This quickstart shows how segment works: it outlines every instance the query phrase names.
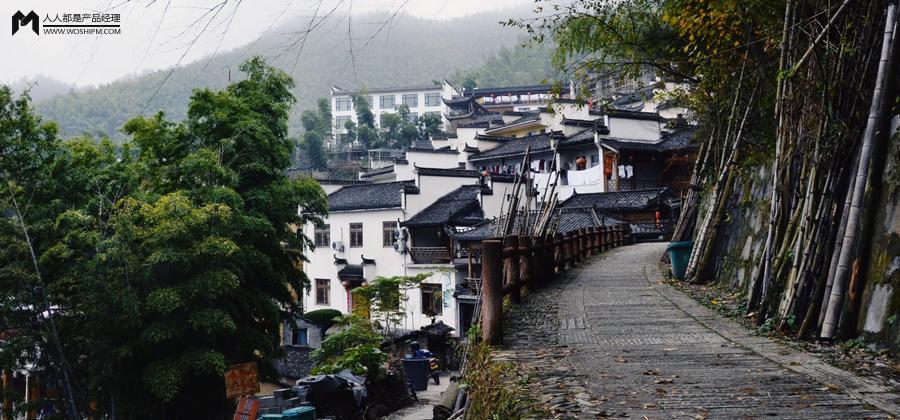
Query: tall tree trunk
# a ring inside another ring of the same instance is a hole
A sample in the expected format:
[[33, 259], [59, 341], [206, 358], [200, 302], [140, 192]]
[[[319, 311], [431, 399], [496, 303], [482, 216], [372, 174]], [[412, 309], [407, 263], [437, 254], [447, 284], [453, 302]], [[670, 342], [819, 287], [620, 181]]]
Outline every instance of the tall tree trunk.
[[885, 22], [885, 28], [880, 59], [869, 116], [863, 136], [855, 184], [853, 189], [850, 210], [834, 281], [827, 306], [821, 334], [822, 338], [831, 338], [835, 336], [842, 309], [847, 280], [854, 251], [856, 248], [862, 207], [873, 145], [882, 125], [884, 102], [884, 93], [890, 73], [893, 37], [896, 27], [896, 5], [892, 3], [888, 6]]

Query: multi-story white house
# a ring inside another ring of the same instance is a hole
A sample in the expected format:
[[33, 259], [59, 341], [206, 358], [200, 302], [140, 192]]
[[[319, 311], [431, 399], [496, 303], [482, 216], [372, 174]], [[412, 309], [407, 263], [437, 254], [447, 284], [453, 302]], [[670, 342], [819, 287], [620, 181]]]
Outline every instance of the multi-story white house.
[[430, 114], [441, 116], [442, 120], [446, 123], [444, 115], [448, 114], [448, 109], [443, 100], [458, 95], [457, 90], [448, 82], [444, 80], [440, 84], [386, 88], [344, 89], [337, 86], [331, 86], [331, 98], [334, 138], [346, 134], [345, 123], [349, 121], [357, 122], [356, 110], [353, 101], [353, 95], [364, 95], [375, 118], [375, 125], [380, 127], [380, 115], [385, 114], [396, 114], [398, 105], [406, 105], [410, 111], [409, 119], [414, 120], [423, 115]]

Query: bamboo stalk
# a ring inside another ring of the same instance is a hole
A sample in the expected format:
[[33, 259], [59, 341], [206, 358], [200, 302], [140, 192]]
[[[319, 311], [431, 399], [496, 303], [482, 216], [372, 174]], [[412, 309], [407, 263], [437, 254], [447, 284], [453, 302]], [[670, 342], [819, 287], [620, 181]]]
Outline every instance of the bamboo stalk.
[[881, 55], [869, 115], [863, 137], [860, 155], [848, 218], [848, 222], [842, 243], [841, 251], [820, 336], [826, 338], [834, 338], [841, 312], [852, 255], [856, 245], [865, 190], [868, 179], [868, 173], [873, 145], [883, 117], [884, 101], [884, 93], [890, 72], [892, 53], [892, 44], [894, 33], [896, 29], [896, 4], [889, 4], [886, 14], [884, 35], [882, 44]]

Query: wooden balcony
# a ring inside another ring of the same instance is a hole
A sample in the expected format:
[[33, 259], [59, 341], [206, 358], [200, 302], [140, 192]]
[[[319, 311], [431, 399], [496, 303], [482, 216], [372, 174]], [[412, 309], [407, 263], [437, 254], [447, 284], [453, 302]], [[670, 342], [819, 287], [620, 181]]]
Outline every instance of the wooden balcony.
[[447, 263], [451, 262], [452, 257], [449, 250], [444, 247], [411, 247], [409, 253], [412, 258], [414, 263], [420, 264], [435, 263]]

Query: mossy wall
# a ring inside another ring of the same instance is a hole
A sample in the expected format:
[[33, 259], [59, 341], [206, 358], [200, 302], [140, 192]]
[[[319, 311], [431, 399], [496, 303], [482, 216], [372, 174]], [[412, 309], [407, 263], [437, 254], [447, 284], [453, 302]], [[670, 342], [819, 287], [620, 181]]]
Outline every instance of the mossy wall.
[[[888, 147], [888, 153], [872, 237], [864, 239], [871, 241], [871, 255], [867, 269], [866, 284], [863, 295], [859, 328], [867, 338], [887, 344], [896, 349], [900, 349], [900, 134], [897, 130], [900, 125], [900, 118], [894, 118], [891, 132], [895, 133]], [[736, 177], [733, 193], [728, 199], [727, 216], [723, 219], [714, 247], [715, 281], [745, 295], [750, 281], [757, 273], [758, 262], [763, 256], [769, 216], [771, 177], [770, 163], [762, 162], [743, 165]], [[707, 192], [702, 198], [701, 206], [706, 211], [711, 193]]]

